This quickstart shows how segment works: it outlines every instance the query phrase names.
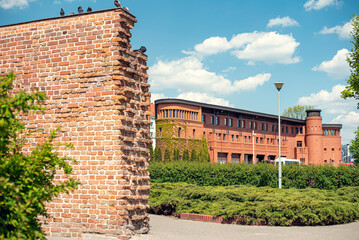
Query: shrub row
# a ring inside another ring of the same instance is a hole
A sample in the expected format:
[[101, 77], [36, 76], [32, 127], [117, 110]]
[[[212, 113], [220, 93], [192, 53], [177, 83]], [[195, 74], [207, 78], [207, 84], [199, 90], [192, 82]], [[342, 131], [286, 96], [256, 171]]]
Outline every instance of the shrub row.
[[[278, 187], [278, 167], [270, 164], [258, 164], [254, 165], [238, 164], [225, 164], [225, 165], [206, 163], [179, 162], [177, 163], [150, 163], [149, 169], [152, 183], [177, 182], [184, 182], [201, 186], [218, 186], [245, 185]], [[294, 188], [303, 189], [309, 187], [323, 189], [335, 189], [347, 186], [359, 186], [359, 168], [355, 168], [343, 166], [337, 167], [327, 165], [323, 166], [313, 166], [285, 165], [282, 169], [282, 188]]]
[[240, 186], [200, 186], [183, 183], [153, 183], [152, 181], [149, 202], [150, 208], [149, 213], [172, 215], [178, 216], [181, 212], [218, 216], [235, 221], [241, 224], [259, 224], [276, 226], [302, 225], [306, 226], [313, 225], [323, 225], [347, 223], [359, 218], [359, 187], [346, 187], [335, 190], [323, 190], [310, 188], [304, 189], [276, 189], [268, 187]]

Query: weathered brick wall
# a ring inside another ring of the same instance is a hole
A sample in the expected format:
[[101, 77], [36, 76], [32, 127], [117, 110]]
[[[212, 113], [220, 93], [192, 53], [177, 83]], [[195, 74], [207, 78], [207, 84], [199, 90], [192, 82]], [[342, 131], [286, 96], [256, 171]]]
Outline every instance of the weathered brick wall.
[[[27, 118], [28, 127], [33, 128], [43, 127], [48, 131], [57, 127], [62, 127], [57, 141], [73, 143], [74, 149], [60, 152], [77, 160], [78, 164], [74, 166], [74, 175], [81, 183], [79, 189], [68, 195], [62, 195], [48, 205], [49, 213], [54, 217], [45, 228], [51, 237], [74, 237], [81, 238], [87, 234], [100, 234], [126, 239], [133, 234], [147, 231], [148, 220], [146, 210], [149, 191], [149, 175], [147, 171], [149, 156], [149, 113], [150, 98], [146, 62], [148, 57], [140, 52], [131, 49], [130, 38], [130, 30], [136, 21], [135, 17], [120, 8], [100, 11], [0, 27], [0, 75], [13, 71], [17, 76], [16, 85], [23, 89], [37, 88], [46, 92], [47, 96], [45, 115], [32, 116]], [[35, 137], [31, 141], [32, 146], [41, 141]], [[58, 179], [62, 180], [63, 176], [59, 174]]]

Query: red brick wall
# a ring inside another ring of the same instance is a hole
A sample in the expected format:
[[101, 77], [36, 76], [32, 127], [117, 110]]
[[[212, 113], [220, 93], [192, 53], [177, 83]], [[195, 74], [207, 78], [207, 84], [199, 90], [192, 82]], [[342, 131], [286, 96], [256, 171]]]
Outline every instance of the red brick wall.
[[[131, 49], [130, 38], [130, 30], [136, 21], [135, 17], [119, 8], [100, 11], [0, 27], [0, 74], [4, 75], [13, 70], [17, 76], [16, 86], [23, 89], [37, 88], [47, 93], [46, 114], [27, 119], [28, 127], [33, 128], [43, 127], [48, 131], [57, 127], [62, 127], [58, 140], [62, 142], [71, 142], [75, 149], [60, 152], [77, 160], [78, 164], [74, 166], [74, 175], [81, 183], [79, 189], [68, 195], [62, 195], [48, 205], [49, 213], [54, 217], [45, 228], [51, 237], [81, 237], [85, 234], [96, 234], [114, 236], [125, 239], [136, 232], [148, 231], [146, 210], [149, 191], [149, 175], [147, 171], [149, 155], [149, 110], [150, 98], [146, 63], [147, 59], [146, 55]], [[29, 141], [33, 147], [41, 140], [35, 137]], [[60, 172], [57, 180], [64, 180]]]

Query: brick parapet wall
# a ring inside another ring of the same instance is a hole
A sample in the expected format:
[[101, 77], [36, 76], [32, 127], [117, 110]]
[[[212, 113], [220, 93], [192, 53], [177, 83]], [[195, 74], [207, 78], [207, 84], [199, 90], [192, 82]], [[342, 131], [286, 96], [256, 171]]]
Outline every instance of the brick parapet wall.
[[[149, 155], [150, 97], [146, 63], [147, 56], [138, 51], [131, 49], [130, 39], [131, 35], [130, 30], [136, 22], [135, 17], [120, 8], [95, 12], [0, 27], [0, 75], [13, 71], [17, 76], [16, 87], [27, 90], [36, 88], [47, 93], [46, 110], [44, 115], [28, 116], [25, 120], [29, 129], [44, 128], [47, 132], [57, 127], [61, 127], [57, 141], [62, 142], [71, 142], [74, 146], [74, 150], [64, 150], [59, 153], [76, 159], [79, 163], [74, 166], [74, 177], [82, 182], [79, 189], [67, 195], [62, 195], [48, 205], [49, 212], [53, 217], [45, 227], [50, 236], [82, 238], [82, 234], [101, 234], [126, 239], [133, 234], [147, 231], [148, 220], [146, 212], [149, 189], [149, 174], [147, 170]], [[41, 142], [43, 136], [37, 135], [30, 139], [30, 148]], [[65, 179], [60, 171], [56, 179], [60, 181]]]

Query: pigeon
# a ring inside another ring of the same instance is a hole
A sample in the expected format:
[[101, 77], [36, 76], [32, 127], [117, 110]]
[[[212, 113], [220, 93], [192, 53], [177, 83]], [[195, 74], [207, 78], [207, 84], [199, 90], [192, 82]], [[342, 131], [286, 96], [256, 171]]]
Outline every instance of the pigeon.
[[117, 0], [115, 0], [114, 3], [117, 8], [121, 8], [122, 7], [119, 1]]
[[76, 13], [72, 12], [68, 15], [74, 15]]
[[129, 8], [127, 7], [122, 8], [127, 11], [128, 12], [129, 12]]
[[147, 49], [145, 48], [147, 47], [141, 46], [139, 50], [141, 53], [145, 53]]
[[80, 5], [78, 8], [78, 13], [83, 13], [83, 9]]
[[87, 8], [87, 12], [92, 12], [92, 8], [90, 6]]
[[60, 15], [63, 16], [65, 15], [65, 13], [63, 9], [61, 7]]

